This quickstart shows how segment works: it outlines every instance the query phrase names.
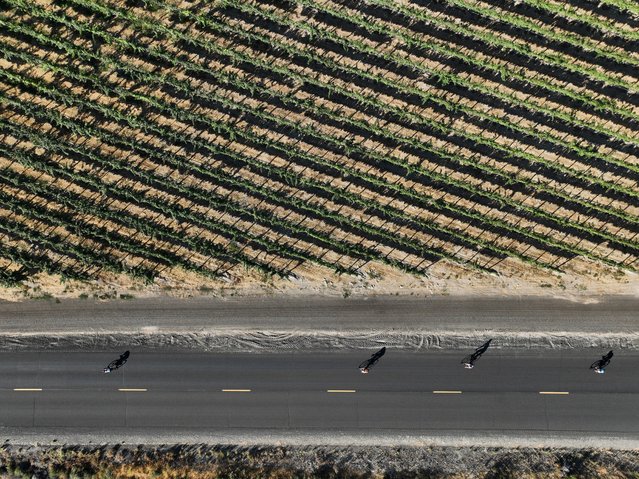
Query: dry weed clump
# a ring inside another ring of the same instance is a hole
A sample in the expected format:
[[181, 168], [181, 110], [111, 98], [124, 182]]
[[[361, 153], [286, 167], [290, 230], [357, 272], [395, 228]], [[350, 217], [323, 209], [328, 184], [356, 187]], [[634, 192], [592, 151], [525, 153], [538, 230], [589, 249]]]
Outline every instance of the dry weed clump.
[[523, 449], [517, 449], [501, 454], [496, 454], [496, 460], [492, 463], [490, 471], [485, 475], [485, 479], [503, 479], [516, 477], [522, 479], [534, 479], [538, 478], [557, 479], [565, 477], [565, 472], [558, 463], [556, 455], [549, 454], [547, 450]]
[[434, 447], [415, 448], [405, 447], [284, 447], [256, 446], [252, 447], [191, 445], [126, 447], [118, 445], [41, 447], [35, 446], [23, 447], [6, 445], [0, 448], [0, 477], [11, 479], [259, 479], [558, 479], [639, 479], [639, 451], [581, 450], [574, 449]]

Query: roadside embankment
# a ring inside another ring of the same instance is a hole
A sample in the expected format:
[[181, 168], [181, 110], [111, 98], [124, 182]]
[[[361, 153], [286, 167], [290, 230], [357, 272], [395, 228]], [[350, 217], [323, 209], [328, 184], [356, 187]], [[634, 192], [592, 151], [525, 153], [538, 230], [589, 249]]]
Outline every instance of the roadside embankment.
[[330, 478], [354, 479], [375, 478], [473, 478], [482, 479], [495, 478], [512, 479], [570, 477], [576, 479], [585, 479], [635, 477], [639, 476], [639, 452], [590, 449], [506, 448], [466, 447], [459, 448], [439, 447], [354, 447], [308, 446], [298, 447], [217, 445], [132, 446], [114, 445], [90, 446], [5, 446], [0, 447], [0, 473], [3, 477], [52, 479], [65, 477], [94, 478], [118, 477], [122, 479], [146, 477], [212, 479], [232, 477], [245, 479]]
[[183, 332], [179, 331], [133, 332], [72, 332], [39, 334], [35, 333], [0, 333], [0, 350], [11, 351], [50, 350], [73, 351], [132, 349], [139, 350], [181, 350], [211, 352], [279, 352], [283, 353], [356, 349], [370, 350], [384, 346], [397, 350], [420, 351], [435, 349], [474, 349], [487, 339], [492, 338], [491, 348], [496, 349], [613, 349], [639, 350], [639, 333], [586, 333], [564, 332], [549, 333], [531, 332], [508, 332], [489, 330], [470, 331], [466, 333], [458, 332], [398, 331], [394, 330], [378, 331], [269, 331], [223, 330], [213, 331]]

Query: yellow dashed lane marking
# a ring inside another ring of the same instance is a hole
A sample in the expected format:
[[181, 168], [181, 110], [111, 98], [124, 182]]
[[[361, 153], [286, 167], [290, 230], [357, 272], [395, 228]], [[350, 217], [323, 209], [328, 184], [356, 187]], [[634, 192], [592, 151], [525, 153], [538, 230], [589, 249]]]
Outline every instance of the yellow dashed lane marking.
[[462, 394], [462, 391], [458, 390], [435, 390], [434, 389], [433, 394]]
[[327, 390], [327, 393], [354, 393], [357, 391], [355, 390], [342, 390], [334, 389], [331, 389]]
[[222, 389], [222, 392], [251, 392], [251, 389]]
[[145, 388], [119, 388], [118, 391], [125, 392], [145, 392], [148, 390]]
[[14, 388], [14, 391], [21, 392], [39, 392], [43, 390], [40, 388]]
[[539, 394], [546, 395], [568, 395], [569, 393], [570, 392], [560, 391], [540, 391]]

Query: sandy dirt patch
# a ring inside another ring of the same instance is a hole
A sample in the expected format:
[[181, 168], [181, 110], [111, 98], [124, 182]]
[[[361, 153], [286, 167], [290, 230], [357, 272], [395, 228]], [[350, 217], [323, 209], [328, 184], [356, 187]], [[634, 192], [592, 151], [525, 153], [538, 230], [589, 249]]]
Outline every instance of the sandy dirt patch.
[[459, 265], [441, 261], [430, 268], [427, 275], [420, 276], [408, 274], [379, 263], [370, 263], [362, 276], [338, 275], [323, 267], [304, 265], [296, 270], [297, 278], [282, 278], [268, 277], [251, 270], [236, 269], [220, 280], [214, 280], [178, 269], [169, 270], [150, 284], [123, 275], [103, 274], [100, 279], [88, 282], [62, 281], [59, 276], [40, 273], [16, 288], [0, 288], [0, 300], [17, 301], [36, 298], [56, 299], [86, 297], [106, 300], [118, 298], [140, 298], [164, 296], [183, 298], [208, 296], [219, 297], [244, 296], [314, 296], [318, 295], [339, 296], [401, 295], [432, 296], [440, 295], [465, 296], [546, 296], [591, 302], [598, 295], [631, 295], [639, 298], [639, 274], [595, 265], [585, 259], [574, 259], [566, 267], [567, 273], [557, 273], [533, 269], [515, 260], [506, 259], [501, 267], [509, 271], [509, 275], [495, 275], [471, 271]]

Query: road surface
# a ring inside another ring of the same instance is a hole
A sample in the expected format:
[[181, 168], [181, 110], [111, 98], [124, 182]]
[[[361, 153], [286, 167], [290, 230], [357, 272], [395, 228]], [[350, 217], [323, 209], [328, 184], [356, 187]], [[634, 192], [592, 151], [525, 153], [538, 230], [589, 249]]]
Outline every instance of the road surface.
[[270, 297], [262, 298], [192, 298], [188, 299], [160, 298], [109, 301], [103, 302], [92, 300], [43, 300], [18, 303], [0, 302], [0, 333], [43, 332], [112, 331], [140, 330], [149, 327], [155, 330], [187, 331], [192, 332], [202, 328], [262, 329], [367, 330], [396, 328], [456, 331], [479, 330], [483, 329], [532, 332], [575, 331], [583, 333], [616, 332], [637, 332], [639, 328], [637, 313], [639, 309], [639, 298], [625, 297], [602, 297], [589, 304], [550, 298], [523, 297], [519, 298], [401, 297], [350, 298], [313, 297], [303, 298]]
[[242, 428], [249, 430], [357, 430], [361, 431], [406, 430], [419, 432], [454, 431], [457, 435], [477, 431], [517, 432], [534, 434], [562, 432], [617, 435], [636, 439], [639, 434], [639, 387], [636, 370], [639, 365], [639, 353], [619, 352], [603, 375], [595, 374], [587, 368], [597, 358], [592, 351], [515, 352], [489, 349], [472, 370], [464, 370], [459, 361], [468, 351], [435, 351], [408, 353], [389, 350], [367, 376], [359, 373], [356, 366], [369, 355], [361, 352], [274, 354], [240, 354], [132, 352], [127, 364], [109, 375], [100, 370], [121, 352], [0, 352], [0, 430], [51, 430], [57, 433], [84, 428], [105, 431], [112, 429], [135, 431], [139, 429], [219, 431]]

